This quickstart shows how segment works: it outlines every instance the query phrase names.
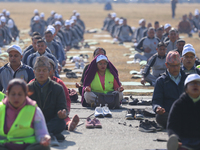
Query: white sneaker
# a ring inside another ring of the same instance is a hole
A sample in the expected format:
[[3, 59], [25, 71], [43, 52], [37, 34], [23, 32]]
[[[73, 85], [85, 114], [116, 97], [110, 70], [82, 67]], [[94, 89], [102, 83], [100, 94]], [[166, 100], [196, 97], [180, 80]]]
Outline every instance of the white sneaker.
[[60, 145], [55, 136], [51, 136], [51, 146], [60, 146]]
[[167, 149], [170, 150], [177, 150], [178, 148], [178, 137], [174, 134], [172, 134], [169, 138], [167, 144]]
[[112, 113], [111, 112], [107, 106], [107, 104], [102, 108], [104, 116], [105, 117], [112, 117]]
[[99, 106], [101, 107], [97, 107], [95, 108], [95, 112], [94, 116], [96, 117], [103, 118], [104, 116], [104, 115], [101, 105]]

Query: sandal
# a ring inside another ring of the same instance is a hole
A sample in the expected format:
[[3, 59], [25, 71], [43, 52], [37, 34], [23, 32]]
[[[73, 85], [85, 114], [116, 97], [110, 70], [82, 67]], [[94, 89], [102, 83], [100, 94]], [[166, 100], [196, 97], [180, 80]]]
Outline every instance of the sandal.
[[73, 120], [69, 123], [68, 128], [69, 131], [73, 131], [76, 127], [79, 122], [79, 118], [78, 115], [76, 115], [71, 119]]

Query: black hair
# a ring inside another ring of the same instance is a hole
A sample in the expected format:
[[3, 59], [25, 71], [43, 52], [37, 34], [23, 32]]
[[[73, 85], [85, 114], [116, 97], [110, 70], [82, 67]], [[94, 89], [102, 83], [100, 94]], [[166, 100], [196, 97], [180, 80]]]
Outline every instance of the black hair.
[[38, 43], [36, 44], [44, 42], [46, 46], [46, 42], [42, 39], [40, 39], [36, 42]]
[[26, 96], [27, 94], [27, 86], [26, 82], [22, 79], [18, 78], [13, 78], [15, 79], [10, 80], [8, 84], [7, 90], [8, 94], [9, 94], [13, 86], [17, 85], [21, 86]]
[[104, 49], [100, 47], [98, 47], [98, 49], [97, 47], [93, 53], [93, 57], [95, 57], [96, 52], [100, 50], [101, 50], [105, 53], [103, 54], [106, 55], [106, 53], [105, 49]]
[[185, 42], [185, 40], [181, 39], [177, 40], [177, 43], [182, 42], [186, 43]]
[[163, 31], [163, 29], [164, 28], [160, 27], [155, 31]]
[[48, 33], [52, 34], [52, 32], [50, 31], [45, 31], [45, 34], [50, 34]]
[[36, 39], [38, 40], [43, 38], [39, 35], [36, 35], [32, 37], [32, 41]]
[[33, 32], [32, 37], [34, 37], [36, 35], [40, 35], [40, 33], [38, 32]]
[[159, 22], [157, 21], [155, 21], [154, 24], [159, 24]]

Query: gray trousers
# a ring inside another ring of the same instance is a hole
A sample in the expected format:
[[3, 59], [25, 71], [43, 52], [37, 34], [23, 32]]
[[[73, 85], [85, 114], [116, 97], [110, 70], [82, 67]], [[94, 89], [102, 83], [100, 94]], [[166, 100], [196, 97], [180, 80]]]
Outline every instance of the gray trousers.
[[128, 36], [124, 37], [125, 36], [119, 36], [119, 40], [122, 42], [131, 42], [133, 37], [132, 36]]
[[[43, 146], [38, 143], [34, 143], [36, 144], [32, 144], [25, 148], [25, 150], [50, 150], [50, 147], [48, 146]], [[1, 144], [0, 144], [0, 150], [11, 150], [7, 148], [3, 145]]]
[[157, 78], [151, 74], [148, 74], [144, 79], [145, 79], [145, 81], [149, 82], [149, 83], [153, 85], [151, 86], [155, 86], [155, 83]]
[[[95, 92], [85, 92], [84, 95], [84, 97], [87, 103], [90, 104], [94, 103], [95, 102], [97, 98], [99, 93]], [[119, 103], [123, 98], [123, 93], [122, 92], [118, 92], [119, 94]], [[113, 92], [109, 92], [107, 93], [111, 93]]]

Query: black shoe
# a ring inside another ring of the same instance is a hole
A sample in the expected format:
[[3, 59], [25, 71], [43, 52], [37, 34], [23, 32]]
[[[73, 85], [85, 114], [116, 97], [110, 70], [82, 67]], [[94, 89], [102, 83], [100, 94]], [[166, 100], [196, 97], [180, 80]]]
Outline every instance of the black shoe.
[[137, 105], [151, 105], [152, 103], [152, 101], [150, 100], [146, 101], [142, 100], [138, 102]]
[[66, 75], [67, 78], [72, 78], [72, 74], [71, 73], [73, 72], [67, 72]]
[[65, 139], [64, 135], [60, 133], [60, 134], [53, 135], [56, 137], [56, 138], [58, 142], [63, 142]]
[[128, 104], [129, 102], [129, 98], [127, 97], [123, 97], [125, 98], [121, 100], [121, 103], [124, 104]]
[[90, 48], [90, 45], [88, 45], [87, 41], [84, 46], [84, 48]]
[[127, 111], [126, 120], [133, 120], [135, 115], [135, 110], [133, 109], [128, 109]]
[[149, 117], [155, 117], [156, 114], [155, 113], [152, 109], [147, 108], [146, 107], [143, 111], [144, 116]]
[[74, 49], [78, 49], [79, 51], [80, 47], [77, 45], [73, 46]]
[[73, 70], [67, 69], [62, 70], [65, 72], [71, 72]]
[[156, 130], [157, 131], [161, 131], [163, 128], [154, 121], [149, 121], [149, 122]]
[[136, 98], [136, 99], [132, 97], [132, 95], [129, 97], [134, 101], [130, 102], [129, 101], [129, 105], [138, 105], [136, 104], [140, 101]]
[[140, 121], [139, 127], [139, 131], [144, 132], [156, 132], [156, 129], [150, 124], [148, 120], [144, 120], [146, 121]]
[[119, 45], [123, 45], [123, 42], [119, 42]]

